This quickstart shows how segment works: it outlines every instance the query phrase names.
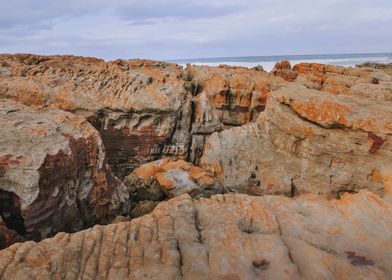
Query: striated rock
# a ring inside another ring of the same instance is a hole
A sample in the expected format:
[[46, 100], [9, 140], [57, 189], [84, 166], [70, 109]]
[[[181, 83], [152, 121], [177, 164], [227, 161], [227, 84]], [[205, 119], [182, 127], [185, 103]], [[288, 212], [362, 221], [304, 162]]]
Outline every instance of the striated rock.
[[259, 113], [264, 110], [267, 98], [270, 94], [271, 90], [281, 87], [284, 83], [272, 78], [268, 73], [242, 67], [237, 67], [221, 66], [217, 67], [199, 66], [188, 66], [187, 71], [194, 85], [194, 104], [195, 108], [194, 119], [192, 126], [193, 133], [208, 134], [220, 130], [225, 126], [233, 126], [242, 125], [256, 120]]
[[108, 155], [108, 162], [111, 166], [115, 175], [122, 179], [137, 167], [145, 163], [166, 157], [176, 160], [187, 159], [197, 164], [203, 147], [205, 136], [228, 127], [242, 125], [256, 120], [260, 112], [263, 111], [270, 92], [284, 85], [284, 81], [258, 69], [250, 69], [239, 67], [204, 67], [190, 66], [185, 70], [175, 64], [143, 60], [117, 60], [109, 63], [99, 59], [67, 56], [5, 55], [0, 55], [0, 98], [9, 98], [30, 106], [59, 108], [87, 118], [100, 133]]
[[152, 213], [131, 222], [100, 226], [74, 234], [61, 233], [39, 243], [29, 242], [14, 245], [0, 252], [0, 278], [5, 279], [85, 279], [291, 279], [391, 279], [392, 245], [391, 241], [392, 229], [392, 205], [366, 190], [354, 195], [345, 194], [340, 200], [329, 201], [314, 195], [302, 196], [294, 199], [278, 196], [250, 197], [245, 195], [220, 195], [207, 199], [196, 200], [186, 195], [159, 204]]
[[191, 95], [185, 73], [178, 65], [144, 60], [137, 60], [105, 62], [98, 59], [67, 56], [5, 55], [0, 55], [0, 97], [12, 98], [24, 104], [42, 107], [47, 106], [63, 109], [86, 117], [99, 130], [108, 154], [108, 161], [116, 175], [123, 177], [140, 164], [157, 159], [164, 155], [180, 158], [186, 158], [190, 139], [189, 135], [191, 118]]
[[192, 80], [194, 87], [193, 96], [193, 101], [194, 111], [192, 121], [192, 139], [189, 159], [197, 165], [205, 140], [205, 136], [228, 127], [243, 125], [249, 122], [257, 120], [259, 113], [263, 111], [267, 100], [272, 90], [277, 89], [286, 83], [277, 79], [265, 72], [257, 69], [250, 69], [242, 67], [237, 67], [221, 66], [217, 67], [197, 66], [188, 66], [187, 71]]
[[25, 106], [10, 100], [0, 100], [0, 212], [8, 228], [29, 239], [40, 240], [61, 231], [74, 232], [95, 224], [107, 222], [127, 205], [127, 193], [121, 182], [113, 176], [110, 167], [106, 164], [105, 153], [99, 133], [83, 118], [60, 110], [45, 109], [37, 110]]
[[222, 192], [221, 188], [213, 174], [189, 163], [182, 160], [176, 161], [170, 161], [167, 159], [163, 159], [145, 164], [134, 170], [130, 175], [125, 178], [124, 182], [130, 192], [133, 201], [160, 201], [168, 197], [170, 198], [187, 193], [195, 197], [206, 196]]
[[274, 69], [270, 72], [276, 76], [280, 77], [287, 81], [291, 82], [295, 80], [297, 78], [298, 74], [297, 72], [293, 71], [291, 65], [289, 61], [285, 60], [286, 61], [277, 62], [274, 67]]
[[392, 128], [392, 103], [361, 99], [347, 96], [337, 96], [292, 85], [274, 93], [269, 100], [265, 111], [258, 120], [259, 131], [255, 125], [249, 125], [213, 134], [206, 142], [204, 152], [200, 162], [201, 167], [216, 173], [224, 187], [256, 195], [278, 193], [293, 195], [306, 192], [339, 195], [344, 191], [356, 192], [360, 189], [367, 188], [378, 194], [382, 195], [384, 187], [390, 184], [392, 176], [392, 144], [391, 140]]

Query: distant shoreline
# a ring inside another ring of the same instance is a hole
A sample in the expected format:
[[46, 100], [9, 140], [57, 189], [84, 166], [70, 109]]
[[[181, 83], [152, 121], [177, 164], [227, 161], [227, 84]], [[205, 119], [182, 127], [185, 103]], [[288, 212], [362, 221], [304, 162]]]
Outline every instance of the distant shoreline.
[[273, 70], [274, 65], [277, 61], [288, 60], [294, 65], [303, 62], [309, 62], [335, 65], [348, 67], [369, 62], [370, 63], [392, 63], [392, 53], [364, 53], [362, 54], [331, 54], [309, 55], [288, 55], [266, 56], [229, 57], [205, 58], [168, 60], [166, 61], [179, 64], [184, 66], [188, 64], [213, 66], [217, 66], [223, 64], [234, 66], [241, 66], [251, 68], [260, 65], [267, 71]]

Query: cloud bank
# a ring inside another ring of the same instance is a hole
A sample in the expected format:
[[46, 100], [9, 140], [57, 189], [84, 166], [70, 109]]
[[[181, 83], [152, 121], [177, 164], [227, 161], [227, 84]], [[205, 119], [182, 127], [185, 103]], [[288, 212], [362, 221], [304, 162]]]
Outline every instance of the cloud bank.
[[196, 0], [113, 0], [109, 1], [99, 0], [5, 0], [0, 2], [0, 53], [11, 53], [70, 54], [101, 57], [105, 59], [126, 58], [135, 58], [170, 59], [204, 57], [261, 55], [376, 52], [392, 52], [392, 0], [331, 0], [327, 1], [289, 0]]

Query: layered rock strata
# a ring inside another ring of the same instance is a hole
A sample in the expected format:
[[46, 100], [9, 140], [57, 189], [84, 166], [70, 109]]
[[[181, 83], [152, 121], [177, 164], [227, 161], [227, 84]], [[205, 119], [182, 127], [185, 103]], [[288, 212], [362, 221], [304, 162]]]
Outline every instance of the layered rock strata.
[[340, 200], [329, 201], [314, 195], [301, 196], [295, 199], [279, 196], [250, 197], [245, 195], [220, 195], [207, 199], [196, 200], [184, 195], [158, 205], [152, 213], [133, 221], [104, 226], [99, 226], [74, 234], [61, 233], [39, 243], [29, 242], [14, 245], [0, 252], [0, 278], [5, 279], [221, 279], [391, 279], [392, 246], [391, 241], [392, 229], [390, 196], [382, 199], [366, 190], [354, 195], [345, 194]]
[[140, 60], [119, 60], [107, 63], [100, 59], [63, 56], [4, 55], [0, 57], [0, 97], [12, 98], [24, 104], [42, 107], [47, 106], [63, 109], [86, 117], [100, 132], [108, 154], [108, 161], [116, 174], [123, 178], [128, 172], [142, 163], [160, 158], [162, 154], [186, 158], [188, 147], [191, 116], [190, 94], [184, 71], [177, 65], [159, 62]]
[[128, 194], [123, 184], [114, 177], [106, 161], [104, 148], [99, 134], [83, 117], [79, 117], [61, 110], [47, 109], [36, 110], [10, 100], [0, 100], [0, 213], [7, 227], [28, 239], [39, 240], [52, 235], [60, 231], [74, 232], [98, 223], [107, 222], [127, 205]]
[[272, 90], [276, 90], [284, 85], [284, 81], [257, 69], [249, 69], [242, 67], [232, 67], [223, 65], [218, 67], [198, 66], [187, 66], [187, 71], [192, 80], [194, 97], [193, 100], [194, 111], [192, 121], [192, 139], [189, 158], [192, 162], [198, 164], [202, 152], [206, 137], [212, 133], [221, 131], [234, 126], [240, 126], [250, 122], [255, 122], [260, 113], [265, 109], [266, 102]]
[[143, 60], [117, 60], [109, 63], [98, 59], [66, 56], [0, 55], [0, 97], [13, 99], [30, 106], [59, 108], [86, 117], [99, 130], [108, 154], [108, 161], [116, 175], [122, 178], [129, 174], [133, 169], [147, 162], [166, 157], [177, 159], [190, 159], [197, 162], [203, 147], [205, 135], [221, 130], [226, 126], [235, 126], [256, 120], [259, 113], [264, 109], [266, 100], [271, 90], [278, 87], [281, 82], [276, 82], [274, 77], [264, 72], [245, 68], [218, 67], [220, 68], [190, 67], [186, 70], [175, 64]]

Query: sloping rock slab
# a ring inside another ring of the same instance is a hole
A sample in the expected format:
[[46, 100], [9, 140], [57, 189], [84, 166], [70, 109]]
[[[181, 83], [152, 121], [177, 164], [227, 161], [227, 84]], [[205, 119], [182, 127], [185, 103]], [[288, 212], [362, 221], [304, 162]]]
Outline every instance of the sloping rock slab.
[[278, 196], [252, 197], [245, 195], [217, 195], [207, 199], [194, 200], [187, 194], [158, 205], [152, 213], [132, 221], [105, 226], [99, 226], [74, 234], [61, 233], [40, 243], [28, 242], [14, 245], [0, 252], [0, 278], [5, 279], [221, 279], [390, 279], [392, 275], [392, 220], [392, 204], [365, 190], [355, 195], [345, 194], [342, 199], [329, 201], [314, 195], [306, 195], [294, 199]]

